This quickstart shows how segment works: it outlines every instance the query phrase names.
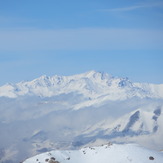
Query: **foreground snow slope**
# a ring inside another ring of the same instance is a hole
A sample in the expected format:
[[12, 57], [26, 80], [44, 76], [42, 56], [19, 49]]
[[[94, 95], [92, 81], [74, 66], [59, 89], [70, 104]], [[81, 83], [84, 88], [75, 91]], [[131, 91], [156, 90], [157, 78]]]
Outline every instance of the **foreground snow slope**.
[[162, 163], [163, 161], [163, 154], [160, 152], [152, 151], [135, 144], [113, 144], [115, 145], [107, 144], [109, 145], [105, 145], [97, 147], [89, 147], [78, 150], [57, 151], [53, 151], [41, 154], [31, 158], [27, 159], [24, 163], [35, 163], [39, 162], [41, 163], [45, 163], [50, 162], [48, 163], [53, 163], [52, 160], [58, 161], [60, 163], [108, 163], [106, 162], [115, 163], [131, 163], [129, 162], [136, 163], [152, 163], [150, 162], [157, 163]]

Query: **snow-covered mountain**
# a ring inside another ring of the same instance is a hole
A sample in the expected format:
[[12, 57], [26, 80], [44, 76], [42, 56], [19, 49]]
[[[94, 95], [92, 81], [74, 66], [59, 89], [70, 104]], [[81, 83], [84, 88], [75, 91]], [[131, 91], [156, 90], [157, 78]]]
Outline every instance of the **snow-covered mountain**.
[[162, 109], [161, 107], [157, 107], [157, 108], [153, 110], [152, 108], [140, 108], [124, 115], [119, 118], [113, 122], [110, 122], [110, 119], [106, 119], [94, 125], [90, 126], [83, 131], [80, 135], [76, 137], [74, 141], [74, 145], [81, 145], [91, 143], [95, 143], [98, 139], [114, 141], [118, 138], [124, 141], [125, 141], [126, 137], [128, 137], [128, 139], [129, 143], [132, 139], [132, 138], [144, 136], [144, 137], [148, 137], [151, 135], [159, 135], [163, 136], [162, 130], [163, 118]]
[[135, 144], [116, 144], [110, 145], [112, 144], [106, 144], [108, 145], [104, 145], [96, 147], [89, 147], [78, 150], [55, 151], [52, 151], [35, 156], [24, 161], [23, 163], [39, 163], [37, 162], [44, 163], [108, 163], [106, 162], [115, 163], [131, 163], [129, 162], [136, 163], [151, 163], [149, 162], [162, 163], [163, 161], [163, 153], [150, 150], [147, 149], [142, 147]]
[[15, 163], [25, 158], [44, 152], [56, 149], [64, 150], [65, 149], [78, 149], [86, 145], [98, 145], [103, 144], [109, 141], [117, 143], [137, 143], [150, 148], [158, 150], [163, 149], [163, 144], [162, 140], [163, 134], [163, 84], [157, 85], [156, 84], [134, 83], [128, 79], [115, 77], [105, 73], [91, 71], [83, 74], [68, 76], [57, 76], [49, 77], [43, 76], [30, 82], [22, 82], [15, 84], [7, 84], [0, 87], [0, 162], [6, 163], [10, 162]]
[[32, 81], [26, 82], [22, 82], [15, 84], [7, 84], [1, 87], [0, 88], [0, 97], [6, 97], [15, 98], [20, 96], [31, 95], [45, 97], [50, 97], [61, 94], [67, 94], [71, 92], [76, 92], [92, 99], [105, 100], [123, 100], [128, 98], [137, 97], [143, 98], [147, 97], [154, 98], [163, 98], [163, 84], [158, 85], [154, 84], [149, 84], [133, 83], [126, 78], [122, 78], [114, 77], [108, 74], [94, 71], [89, 72], [77, 75], [69, 76], [58, 76], [56, 75], [52, 77], [42, 76]]

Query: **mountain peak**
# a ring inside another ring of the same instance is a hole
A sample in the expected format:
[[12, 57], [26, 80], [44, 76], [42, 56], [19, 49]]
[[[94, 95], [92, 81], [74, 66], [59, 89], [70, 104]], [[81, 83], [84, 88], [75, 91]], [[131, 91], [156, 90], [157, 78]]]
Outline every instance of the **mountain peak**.
[[38, 78], [44, 80], [45, 80], [49, 78], [47, 75], [42, 75], [42, 76]]
[[81, 75], [89, 78], [93, 78], [97, 79], [98, 78], [102, 80], [107, 79], [109, 79], [113, 77], [107, 73], [100, 71], [90, 70], [92, 71], [89, 71], [85, 73], [81, 74]]

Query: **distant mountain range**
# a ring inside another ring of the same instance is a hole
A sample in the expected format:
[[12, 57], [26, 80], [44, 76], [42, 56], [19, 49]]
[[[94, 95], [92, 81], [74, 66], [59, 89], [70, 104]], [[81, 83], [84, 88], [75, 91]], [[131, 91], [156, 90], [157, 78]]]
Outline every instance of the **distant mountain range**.
[[66, 94], [72, 92], [76, 92], [92, 99], [100, 98], [107, 98], [107, 100], [124, 100], [128, 98], [136, 97], [143, 98], [147, 97], [152, 98], [163, 98], [163, 84], [156, 85], [156, 84], [133, 83], [127, 78], [122, 78], [114, 77], [106, 73], [104, 73], [93, 71], [77, 75], [69, 76], [58, 76], [56, 75], [52, 77], [45, 76], [41, 76], [41, 77], [28, 82], [22, 82], [15, 84], [7, 84], [1, 87], [0, 88], [0, 97], [6, 97], [15, 98], [20, 96], [24, 96], [26, 95], [31, 96], [50, 97], [61, 94]]
[[85, 73], [71, 76], [58, 76], [56, 75], [52, 77], [43, 76], [28, 82], [22, 82], [15, 84], [7, 84], [0, 87], [0, 128], [1, 132], [0, 137], [0, 162], [6, 163], [10, 162], [15, 163], [28, 157], [44, 152], [56, 149], [76, 150], [82, 147], [89, 146], [96, 146], [110, 142], [121, 143], [137, 143], [150, 148], [158, 150], [163, 149], [163, 144], [162, 140], [163, 134], [163, 84], [133, 83], [127, 78], [114, 77], [108, 74], [94, 71], [90, 71]]

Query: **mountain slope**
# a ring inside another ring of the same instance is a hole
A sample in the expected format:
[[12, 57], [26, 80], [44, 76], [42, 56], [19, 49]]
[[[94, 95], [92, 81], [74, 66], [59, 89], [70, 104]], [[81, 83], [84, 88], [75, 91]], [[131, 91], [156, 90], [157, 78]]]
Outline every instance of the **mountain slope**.
[[[159, 134], [163, 136], [163, 133], [161, 132], [162, 128], [163, 120], [162, 107], [150, 108], [147, 109], [143, 107], [126, 114], [122, 116], [114, 121], [111, 122], [109, 119], [103, 120], [100, 122], [92, 126], [90, 126], [83, 131], [80, 135], [75, 138], [73, 144], [78, 146], [92, 142], [93, 143], [98, 139], [108, 140], [113, 141], [117, 138], [121, 139], [121, 140], [126, 138], [128, 136], [128, 140], [132, 140], [129, 138], [134, 138], [136, 137], [145, 136], [149, 137], [149, 135], [159, 135]], [[137, 137], [137, 142], [139, 139]]]
[[105, 163], [109, 162], [114, 163], [131, 163], [129, 162], [136, 163], [150, 163], [151, 161], [157, 163], [162, 163], [163, 161], [163, 154], [159, 152], [149, 150], [134, 144], [125, 144], [121, 145], [115, 144], [114, 145], [108, 144], [109, 145], [105, 145], [97, 147], [89, 147], [78, 150], [60, 151], [53, 151], [41, 154], [26, 160], [22, 163], [38, 163], [36, 162], [45, 163], [47, 162], [52, 163], [57, 163], [57, 161], [60, 163]]

